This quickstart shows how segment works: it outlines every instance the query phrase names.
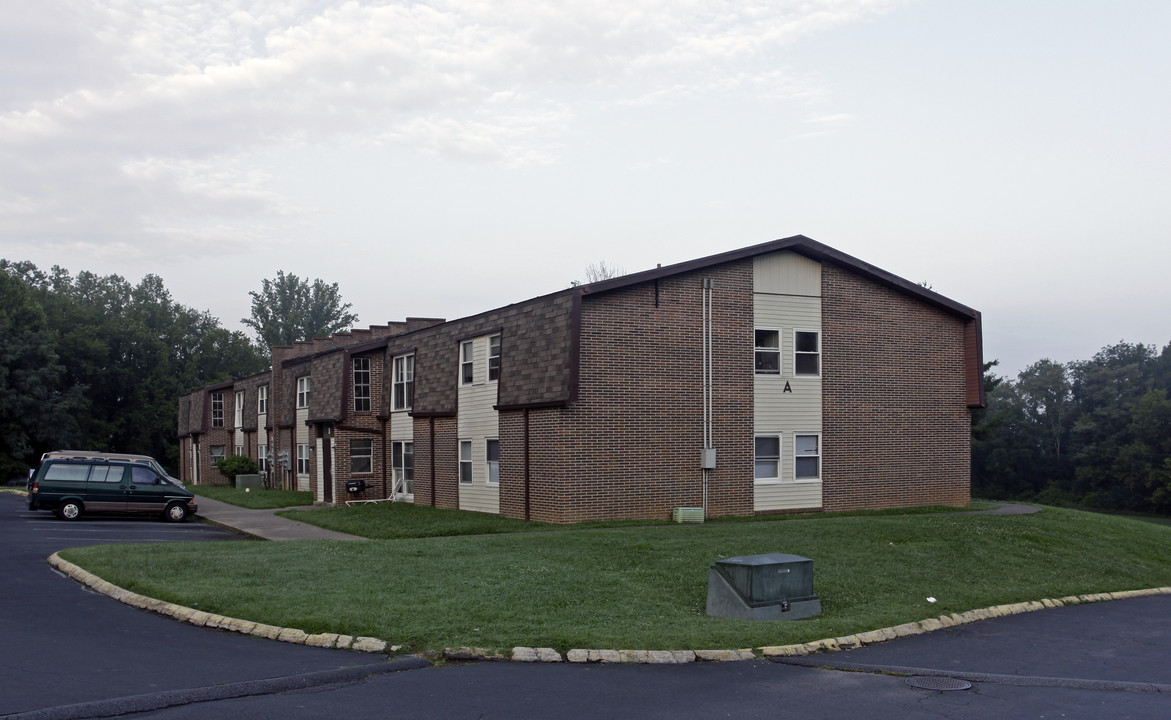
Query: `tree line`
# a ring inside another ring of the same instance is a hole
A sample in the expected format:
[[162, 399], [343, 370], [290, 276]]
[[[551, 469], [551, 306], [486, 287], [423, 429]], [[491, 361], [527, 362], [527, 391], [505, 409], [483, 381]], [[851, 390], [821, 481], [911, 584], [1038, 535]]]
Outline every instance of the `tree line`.
[[45, 272], [29, 262], [0, 260], [0, 482], [23, 475], [47, 450], [70, 449], [149, 454], [173, 471], [177, 468], [176, 414], [178, 397], [197, 388], [254, 374], [269, 368], [269, 346], [326, 335], [349, 327], [357, 318], [341, 300], [336, 284], [312, 283], [281, 271], [275, 281], [265, 280], [260, 292], [252, 292], [253, 318], [241, 320], [256, 332], [255, 338], [223, 328], [216, 317], [175, 302], [158, 276], [148, 275], [135, 285], [118, 275], [101, 276], [84, 270], [75, 275], [59, 266]]
[[1032, 364], [1012, 379], [995, 375], [995, 361], [985, 366], [986, 409], [976, 411], [973, 427], [972, 478], [974, 496], [1001, 499], [1018, 499], [1107, 510], [1171, 514], [1171, 343], [1158, 352], [1154, 346], [1122, 342], [1102, 348], [1092, 359], [1062, 364], [1046, 359]]

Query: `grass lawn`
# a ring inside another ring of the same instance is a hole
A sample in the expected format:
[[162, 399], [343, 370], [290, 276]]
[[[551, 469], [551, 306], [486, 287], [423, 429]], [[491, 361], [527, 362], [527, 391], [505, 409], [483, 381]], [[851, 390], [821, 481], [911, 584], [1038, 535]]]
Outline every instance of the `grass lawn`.
[[[410, 503], [372, 503], [348, 507], [335, 507], [280, 511], [278, 515], [336, 531], [372, 539], [397, 539], [524, 532], [560, 531], [605, 528], [661, 526], [674, 525], [672, 521], [638, 520], [600, 521], [566, 525], [529, 522], [496, 515], [421, 506]], [[962, 509], [948, 506], [930, 506], [906, 509], [822, 514], [815, 517], [833, 517], [875, 515], [897, 515], [954, 512]], [[776, 522], [776, 518], [765, 520], [758, 516], [715, 518], [708, 523], [746, 522]], [[970, 509], [990, 509], [996, 506], [989, 503], [974, 503]]]
[[[834, 637], [998, 604], [1078, 594], [1171, 585], [1171, 527], [1079, 511], [1049, 508], [1032, 516], [930, 515], [793, 518], [777, 521], [347, 542], [198, 543], [100, 546], [62, 551], [63, 557], [125, 589], [203, 610], [302, 630], [380, 637], [414, 652], [464, 645], [503, 649], [519, 645], [559, 648], [664, 649], [742, 648]], [[768, 552], [792, 553], [814, 559], [814, 589], [822, 601], [823, 615], [803, 621], [758, 623], [705, 616], [707, 568], [719, 558]]]
[[227, 486], [190, 484], [185, 487], [198, 496], [201, 496], [238, 506], [253, 509], [265, 509], [312, 505], [313, 501], [313, 492], [270, 489], [253, 489], [246, 491]]

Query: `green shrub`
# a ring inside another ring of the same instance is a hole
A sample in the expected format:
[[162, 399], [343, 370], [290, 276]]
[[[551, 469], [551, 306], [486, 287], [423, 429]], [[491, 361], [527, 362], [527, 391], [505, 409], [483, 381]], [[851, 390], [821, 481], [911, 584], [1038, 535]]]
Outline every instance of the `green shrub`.
[[236, 476], [242, 474], [253, 474], [258, 472], [258, 466], [254, 460], [244, 455], [232, 455], [216, 461], [215, 465], [220, 472], [227, 478], [230, 484], [234, 484]]

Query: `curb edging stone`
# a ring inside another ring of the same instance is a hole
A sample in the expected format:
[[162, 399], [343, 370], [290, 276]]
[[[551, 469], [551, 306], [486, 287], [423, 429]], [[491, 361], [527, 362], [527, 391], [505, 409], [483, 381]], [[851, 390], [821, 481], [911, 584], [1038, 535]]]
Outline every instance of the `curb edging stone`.
[[[649, 650], [571, 649], [564, 656], [553, 648], [514, 647], [508, 657], [490, 649], [466, 647], [448, 648], [441, 653], [444, 659], [470, 661], [510, 661], [533, 663], [612, 664], [679, 664], [695, 662], [722, 662], [803, 656], [851, 649], [994, 618], [1066, 606], [1158, 595], [1171, 595], [1171, 587], [1154, 588], [1087, 594], [1009, 604], [950, 614], [852, 635], [787, 645], [731, 650]], [[309, 634], [300, 629], [279, 627], [210, 613], [144, 596], [114, 585], [61, 558], [54, 552], [47, 561], [54, 568], [97, 592], [123, 603], [194, 625], [315, 647], [393, 654], [401, 648], [382, 639], [329, 633]]]

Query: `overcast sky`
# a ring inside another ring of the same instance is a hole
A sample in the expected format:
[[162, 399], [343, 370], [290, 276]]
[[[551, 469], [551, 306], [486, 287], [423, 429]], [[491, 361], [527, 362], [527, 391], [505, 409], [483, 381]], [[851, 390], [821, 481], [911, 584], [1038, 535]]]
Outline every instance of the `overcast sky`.
[[337, 283], [364, 326], [412, 316], [461, 317], [561, 289], [599, 260], [633, 272], [801, 233], [983, 311], [985, 355], [1013, 375], [1035, 360], [1077, 361], [1118, 340], [1163, 346], [1171, 340], [1170, 222], [1171, 2], [1154, 1], [786, 0], [439, 0], [415, 2], [308, 0], [7, 0], [0, 30], [0, 257], [138, 279], [159, 274], [177, 302], [210, 312], [233, 330], [250, 311], [248, 292], [279, 270]]

